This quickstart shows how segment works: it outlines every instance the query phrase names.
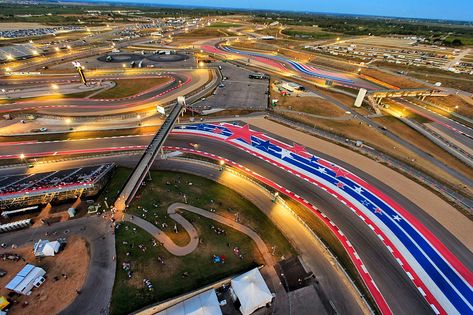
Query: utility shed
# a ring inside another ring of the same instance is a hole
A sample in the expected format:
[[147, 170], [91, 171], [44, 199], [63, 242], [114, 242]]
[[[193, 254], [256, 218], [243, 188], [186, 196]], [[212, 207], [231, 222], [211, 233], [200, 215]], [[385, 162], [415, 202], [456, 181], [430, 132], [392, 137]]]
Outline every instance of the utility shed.
[[27, 264], [21, 271], [17, 273], [17, 274], [6, 286], [6, 288], [20, 294], [26, 295], [30, 294], [33, 287], [39, 287], [45, 280], [44, 276], [46, 273], [44, 269], [35, 266], [31, 264]]

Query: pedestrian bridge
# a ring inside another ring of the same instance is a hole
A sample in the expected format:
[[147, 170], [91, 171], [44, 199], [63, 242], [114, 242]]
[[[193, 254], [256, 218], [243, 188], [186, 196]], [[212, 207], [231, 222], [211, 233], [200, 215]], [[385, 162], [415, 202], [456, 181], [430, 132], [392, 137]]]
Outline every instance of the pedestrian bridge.
[[172, 108], [162, 125], [155, 135], [138, 162], [116, 201], [114, 207], [119, 211], [124, 211], [129, 205], [135, 196], [158, 154], [167, 137], [173, 128], [180, 114], [185, 110], [186, 104], [184, 97], [178, 97], [177, 103]]

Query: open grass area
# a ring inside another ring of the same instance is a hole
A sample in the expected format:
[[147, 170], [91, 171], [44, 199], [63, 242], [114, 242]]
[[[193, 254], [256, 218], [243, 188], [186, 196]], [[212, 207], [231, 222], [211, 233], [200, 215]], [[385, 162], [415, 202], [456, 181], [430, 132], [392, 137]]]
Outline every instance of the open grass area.
[[119, 167], [115, 169], [115, 172], [111, 180], [110, 179], [98, 196], [97, 203], [103, 203], [105, 200], [111, 207], [119, 195], [121, 190], [124, 186], [129, 176], [130, 176], [133, 170], [129, 168]]
[[[145, 231], [129, 223], [122, 224], [117, 231], [116, 235], [117, 269], [111, 304], [111, 314], [126, 314], [150, 304], [159, 302], [204, 286], [219, 280], [248, 270], [262, 263], [260, 255], [256, 247], [249, 237], [196, 215], [185, 214], [186, 218], [191, 220], [201, 235], [204, 235], [204, 242], [192, 253], [183, 257], [177, 257], [170, 254], [161, 245], [153, 246], [152, 236]], [[217, 227], [223, 228], [227, 231], [225, 237], [212, 237], [212, 234], [217, 235], [209, 228], [212, 224]], [[213, 254], [225, 256], [225, 264], [215, 264], [211, 260]], [[122, 266], [124, 262], [129, 263], [133, 273], [130, 279]], [[238, 246], [243, 254], [243, 260], [233, 255], [233, 246]], [[143, 283], [143, 279], [149, 279], [154, 287], [150, 292]], [[146, 246], [146, 250], [139, 249], [138, 245]], [[163, 260], [164, 264], [159, 261], [158, 256]], [[227, 242], [231, 243], [231, 247], [227, 247]], [[184, 276], [185, 272], [189, 276]]]
[[277, 99], [278, 101], [277, 105], [274, 110], [283, 109], [287, 109], [311, 114], [330, 117], [340, 117], [345, 115], [345, 111], [328, 101], [320, 97], [314, 96], [297, 96], [297, 93], [289, 96], [284, 96], [271, 89], [271, 99]]
[[210, 27], [219, 28], [223, 28], [238, 27], [243, 26], [240, 24], [224, 22], [216, 22], [211, 24]]
[[113, 99], [127, 97], [134, 95], [138, 93], [152, 88], [166, 83], [171, 80], [168, 78], [157, 77], [152, 79], [131, 79], [117, 80], [115, 86], [111, 88], [97, 94], [91, 98], [97, 99], [106, 98]]
[[[121, 224], [116, 234], [117, 270], [112, 299], [112, 314], [126, 314], [137, 309], [201, 287], [211, 283], [247, 270], [264, 263], [256, 246], [249, 237], [230, 228], [198, 215], [184, 211], [180, 213], [195, 226], [202, 241], [194, 252], [184, 257], [176, 257], [170, 254], [161, 245], [153, 246], [152, 235], [129, 223]], [[295, 253], [289, 243], [264, 214], [252, 204], [232, 190], [214, 182], [200, 177], [181, 173], [151, 171], [152, 181], [148, 181], [130, 207], [129, 212], [141, 217], [160, 227], [171, 237], [179, 243], [184, 242], [187, 232], [173, 233], [174, 222], [167, 217], [167, 207], [174, 202], [184, 202], [184, 193], [189, 204], [209, 210], [213, 209], [217, 214], [234, 219], [238, 211], [241, 224], [249, 226], [261, 236], [269, 248], [277, 243], [276, 255], [288, 257]], [[119, 168], [112, 182], [120, 182], [126, 175], [126, 170]], [[211, 260], [213, 254], [225, 256], [225, 264], [214, 264]], [[130, 279], [122, 267], [123, 262], [130, 263], [133, 274]], [[148, 291], [143, 284], [143, 279], [150, 279], [155, 290]], [[239, 247], [244, 259], [238, 258], [233, 252], [233, 247]], [[225, 230], [225, 234], [217, 235], [211, 225]], [[140, 249], [137, 245], [144, 245], [146, 250]], [[158, 261], [158, 256], [164, 261], [164, 265]], [[162, 228], [162, 223], [167, 223], [167, 227]], [[113, 191], [111, 186], [108, 191]]]
[[332, 104], [328, 101], [322, 98], [318, 97], [306, 97], [286, 96], [278, 97], [279, 101], [276, 109], [287, 109], [306, 113], [323, 116], [332, 117], [340, 117], [345, 115], [345, 112], [341, 109]]
[[291, 38], [302, 39], [307, 39], [322, 40], [335, 38], [339, 36], [339, 34], [333, 33], [325, 32], [315, 27], [310, 27], [312, 28], [306, 28], [302, 29], [298, 28], [291, 28], [285, 29], [281, 32], [284, 34], [293, 37]]
[[425, 85], [416, 81], [410, 80], [404, 76], [396, 75], [384, 72], [379, 70], [368, 68], [362, 68], [362, 74], [372, 77], [376, 79], [397, 87], [402, 88], [420, 88], [425, 87]]
[[187, 38], [211, 38], [215, 37], [232, 36], [237, 35], [225, 29], [228, 27], [218, 28], [220, 27], [203, 27], [205, 28], [201, 28], [193, 30], [187, 33], [183, 33], [178, 35], [175, 37], [176, 39]]

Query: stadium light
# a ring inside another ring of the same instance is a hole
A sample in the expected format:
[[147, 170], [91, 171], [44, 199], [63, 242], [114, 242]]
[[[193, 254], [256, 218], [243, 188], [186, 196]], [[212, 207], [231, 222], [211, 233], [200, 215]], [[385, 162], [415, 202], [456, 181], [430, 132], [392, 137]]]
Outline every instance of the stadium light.
[[55, 90], [59, 89], [59, 86], [56, 84], [51, 84], [51, 88]]
[[25, 156], [22, 152], [19, 157], [20, 157], [21, 160], [25, 159]]

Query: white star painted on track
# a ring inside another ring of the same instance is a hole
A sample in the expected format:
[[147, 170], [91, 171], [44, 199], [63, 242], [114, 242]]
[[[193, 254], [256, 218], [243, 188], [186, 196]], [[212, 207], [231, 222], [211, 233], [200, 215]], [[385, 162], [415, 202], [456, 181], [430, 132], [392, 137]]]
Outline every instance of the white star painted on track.
[[398, 215], [394, 215], [393, 218], [395, 220], [398, 222], [399, 222], [403, 219]]
[[367, 200], [363, 200], [362, 203], [362, 205], [366, 207], [367, 205], [368, 207], [369, 203]]
[[326, 174], [326, 169], [323, 167], [318, 167], [318, 171], [324, 174]]
[[363, 191], [361, 187], [359, 186], [354, 189], [354, 190], [357, 194], [361, 195]]
[[281, 149], [280, 155], [281, 153], [281, 159], [284, 159], [286, 157], [292, 158], [291, 153], [291, 152], [285, 149]]

